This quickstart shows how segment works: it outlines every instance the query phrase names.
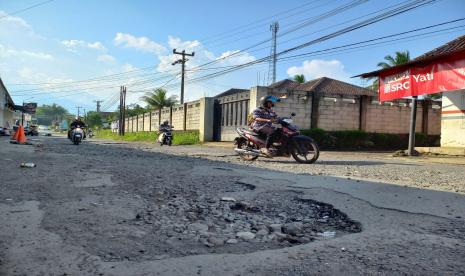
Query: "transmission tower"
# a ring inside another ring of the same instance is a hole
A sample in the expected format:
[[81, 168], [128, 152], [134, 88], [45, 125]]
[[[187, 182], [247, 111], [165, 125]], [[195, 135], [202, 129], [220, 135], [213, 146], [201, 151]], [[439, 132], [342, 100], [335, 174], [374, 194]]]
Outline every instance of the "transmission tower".
[[276, 21], [270, 25], [270, 29], [272, 33], [272, 43], [271, 47], [269, 64], [268, 77], [268, 83], [270, 84], [276, 82], [276, 66], [277, 58], [276, 54], [277, 46], [277, 33], [279, 29], [279, 23]]

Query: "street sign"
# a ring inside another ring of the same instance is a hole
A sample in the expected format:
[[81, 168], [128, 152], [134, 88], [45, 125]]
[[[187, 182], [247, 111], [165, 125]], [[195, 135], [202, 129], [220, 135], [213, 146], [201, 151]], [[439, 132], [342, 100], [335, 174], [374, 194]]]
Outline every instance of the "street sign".
[[36, 113], [37, 103], [24, 103], [23, 106], [23, 111], [26, 113], [30, 114], [34, 114]]
[[428, 94], [432, 94], [461, 89], [465, 89], [465, 56], [454, 56], [449, 58], [440, 60], [425, 66], [413, 66], [409, 68], [394, 72], [389, 70], [380, 73], [379, 97], [380, 101], [388, 101], [407, 97], [418, 96]]

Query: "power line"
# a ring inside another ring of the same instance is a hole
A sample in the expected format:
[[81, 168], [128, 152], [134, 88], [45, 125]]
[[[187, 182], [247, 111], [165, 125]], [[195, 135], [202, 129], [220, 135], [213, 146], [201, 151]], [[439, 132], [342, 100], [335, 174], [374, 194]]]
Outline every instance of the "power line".
[[0, 19], [1, 19], [17, 14], [34, 8], [40, 6], [44, 5], [53, 1], [55, 0], [49, 0], [47, 1], [41, 2], [25, 8], [9, 13], [0, 17]]

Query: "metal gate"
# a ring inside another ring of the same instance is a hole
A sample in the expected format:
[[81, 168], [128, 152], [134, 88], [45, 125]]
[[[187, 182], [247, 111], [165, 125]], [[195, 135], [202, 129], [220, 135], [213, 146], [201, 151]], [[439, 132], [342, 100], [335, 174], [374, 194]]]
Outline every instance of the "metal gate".
[[249, 99], [233, 100], [234, 99], [228, 100], [222, 100], [216, 100], [214, 110], [214, 125], [213, 136], [215, 141], [229, 141], [233, 140], [236, 134], [235, 131], [237, 127], [247, 127], [247, 117], [249, 113]]

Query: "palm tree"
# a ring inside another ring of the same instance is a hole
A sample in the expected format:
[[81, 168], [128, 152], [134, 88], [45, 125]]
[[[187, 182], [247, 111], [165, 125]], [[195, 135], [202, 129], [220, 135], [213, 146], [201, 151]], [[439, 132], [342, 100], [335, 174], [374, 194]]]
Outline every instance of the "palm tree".
[[295, 75], [293, 79], [295, 81], [299, 83], [305, 83], [306, 79], [305, 81], [305, 76], [302, 74], [298, 75]]
[[[396, 50], [394, 58], [392, 55], [388, 55], [383, 58], [386, 61], [380, 62], [376, 65], [382, 69], [384, 69], [389, 68], [395, 66], [401, 65], [406, 63], [410, 61], [410, 54], [408, 50], [404, 50], [406, 51], [397, 51]], [[379, 82], [378, 84], [379, 80], [378, 77], [373, 83], [370, 87], [374, 90], [378, 90]]]
[[161, 114], [161, 110], [165, 107], [170, 107], [176, 104], [177, 102], [176, 96], [173, 96], [167, 97], [167, 93], [166, 89], [158, 88], [153, 90], [153, 92], [149, 92], [144, 95], [144, 96], [140, 98], [149, 105], [148, 106], [159, 111], [159, 120], [160, 122]]
[[404, 51], [399, 51], [395, 52], [395, 57], [394, 57], [390, 55], [385, 56], [384, 59], [388, 62], [378, 62], [377, 66], [383, 69], [389, 68], [395, 66], [401, 65], [406, 63], [410, 61], [410, 55], [408, 50]]

